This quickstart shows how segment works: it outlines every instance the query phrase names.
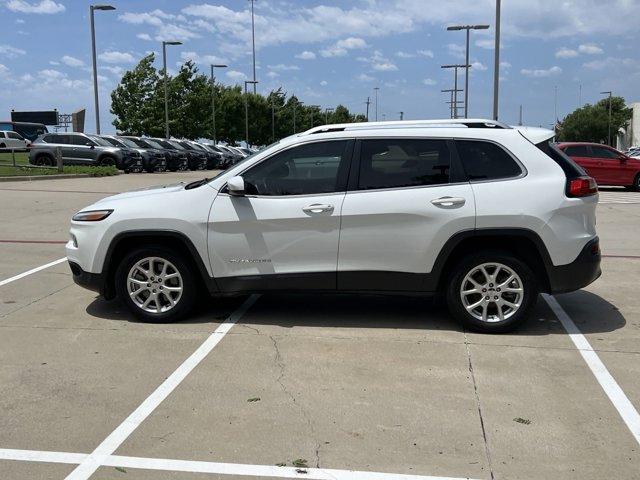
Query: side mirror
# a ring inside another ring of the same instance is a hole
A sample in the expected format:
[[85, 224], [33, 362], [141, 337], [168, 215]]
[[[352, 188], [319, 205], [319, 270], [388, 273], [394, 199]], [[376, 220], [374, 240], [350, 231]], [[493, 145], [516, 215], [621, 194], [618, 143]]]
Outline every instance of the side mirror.
[[245, 186], [244, 179], [240, 176], [234, 176], [228, 180], [227, 184], [228, 190], [230, 195], [237, 196], [243, 196], [245, 193]]

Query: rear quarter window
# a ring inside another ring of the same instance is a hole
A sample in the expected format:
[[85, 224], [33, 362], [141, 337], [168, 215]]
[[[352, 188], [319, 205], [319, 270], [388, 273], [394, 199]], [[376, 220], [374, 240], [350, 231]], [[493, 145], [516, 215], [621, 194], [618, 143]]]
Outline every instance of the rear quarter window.
[[510, 154], [497, 144], [489, 142], [474, 140], [456, 140], [455, 143], [457, 151], [467, 176], [470, 181], [479, 181], [503, 179], [511, 178], [519, 176], [523, 173], [521, 167], [513, 158]]

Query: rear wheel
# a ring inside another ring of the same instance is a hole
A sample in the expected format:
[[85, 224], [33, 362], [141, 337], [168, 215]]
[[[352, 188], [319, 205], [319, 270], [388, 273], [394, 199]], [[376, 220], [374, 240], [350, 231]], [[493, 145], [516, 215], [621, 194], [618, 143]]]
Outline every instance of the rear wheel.
[[115, 283], [116, 291], [121, 300], [134, 315], [142, 321], [154, 323], [166, 323], [180, 320], [189, 314], [196, 303], [198, 287], [194, 273], [183, 257], [159, 246], [137, 249], [122, 260], [116, 272]]
[[490, 333], [500, 333], [512, 330], [525, 321], [534, 305], [538, 294], [538, 287], [536, 277], [528, 266], [508, 253], [497, 251], [482, 253], [466, 257], [455, 267], [449, 279], [447, 291], [447, 302], [450, 313], [467, 328], [476, 331]]
[[640, 191], [640, 173], [638, 173], [635, 178], [634, 180], [634, 184], [631, 187], [632, 190], [638, 192], [636, 191]]
[[99, 162], [99, 165], [104, 166], [112, 166], [116, 164], [115, 159], [109, 156], [105, 156], [101, 158]]
[[35, 162], [36, 165], [45, 166], [55, 166], [56, 164], [54, 157], [48, 154], [41, 154], [36, 157]]

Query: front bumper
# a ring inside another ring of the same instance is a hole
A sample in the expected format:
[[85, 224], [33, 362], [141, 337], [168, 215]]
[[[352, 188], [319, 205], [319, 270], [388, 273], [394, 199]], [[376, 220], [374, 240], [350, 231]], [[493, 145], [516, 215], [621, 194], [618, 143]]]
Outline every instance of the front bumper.
[[575, 291], [580, 289], [590, 284], [600, 277], [601, 273], [601, 254], [599, 244], [599, 238], [597, 237], [588, 242], [574, 261], [566, 265], [548, 267], [547, 271], [549, 279], [550, 289], [550, 293], [554, 294]]
[[103, 274], [90, 273], [85, 271], [76, 263], [72, 261], [68, 261], [72, 274], [74, 282], [78, 285], [89, 290], [97, 292], [104, 296], [105, 293], [105, 288], [106, 282]]
[[141, 171], [143, 167], [142, 164], [142, 158], [140, 157], [127, 156], [122, 159], [118, 168], [124, 171]]

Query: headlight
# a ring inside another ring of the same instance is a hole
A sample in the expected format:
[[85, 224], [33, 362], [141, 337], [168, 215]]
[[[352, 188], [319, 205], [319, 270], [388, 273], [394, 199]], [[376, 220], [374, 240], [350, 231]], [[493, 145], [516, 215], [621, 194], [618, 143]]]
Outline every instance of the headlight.
[[104, 220], [106, 218], [114, 211], [112, 210], [97, 210], [93, 211], [87, 211], [79, 212], [72, 217], [72, 220], [77, 221], [84, 221], [91, 222]]

